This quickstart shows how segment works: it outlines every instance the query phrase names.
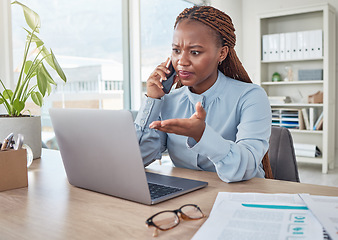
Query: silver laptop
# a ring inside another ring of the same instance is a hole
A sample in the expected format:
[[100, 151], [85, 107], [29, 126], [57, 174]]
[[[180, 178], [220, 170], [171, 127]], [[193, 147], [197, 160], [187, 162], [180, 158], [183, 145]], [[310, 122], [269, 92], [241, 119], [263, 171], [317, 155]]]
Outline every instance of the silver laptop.
[[69, 183], [78, 187], [114, 196], [149, 205], [158, 203], [166, 200], [201, 188], [207, 186], [207, 182], [193, 180], [145, 172], [131, 112], [124, 110], [104, 110], [82, 109], [50, 109], [50, 115], [58, 144]]

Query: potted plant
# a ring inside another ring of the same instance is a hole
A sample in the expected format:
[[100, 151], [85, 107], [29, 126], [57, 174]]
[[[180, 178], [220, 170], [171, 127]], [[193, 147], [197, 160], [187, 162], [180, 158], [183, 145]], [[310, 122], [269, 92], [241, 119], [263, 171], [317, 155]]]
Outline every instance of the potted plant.
[[[22, 133], [25, 137], [25, 142], [32, 148], [33, 152], [34, 158], [40, 157], [41, 153], [41, 121], [40, 116], [31, 116], [29, 109], [24, 111], [26, 102], [30, 97], [34, 103], [40, 107], [43, 105], [43, 98], [49, 95], [52, 91], [52, 85], [56, 86], [56, 83], [47, 70], [46, 63], [53, 69], [64, 82], [66, 82], [66, 77], [51, 49], [49, 50], [46, 48], [44, 43], [38, 36], [40, 28], [40, 18], [38, 14], [20, 2], [15, 1], [11, 3], [22, 7], [27, 25], [30, 29], [24, 28], [27, 33], [27, 37], [23, 55], [23, 61], [20, 69], [20, 73], [14, 89], [10, 89], [5, 86], [4, 82], [0, 79], [0, 83], [3, 90], [0, 94], [0, 104], [3, 105], [7, 113], [0, 116], [1, 125], [0, 138], [2, 139], [11, 132], [15, 134]], [[23, 115], [27, 111], [29, 115]], [[38, 128], [32, 131], [32, 127]]]

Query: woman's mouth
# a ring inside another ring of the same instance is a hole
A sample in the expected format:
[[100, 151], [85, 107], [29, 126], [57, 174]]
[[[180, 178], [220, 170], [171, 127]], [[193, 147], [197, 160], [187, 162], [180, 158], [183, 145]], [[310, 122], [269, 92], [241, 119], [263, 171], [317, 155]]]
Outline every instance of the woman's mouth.
[[194, 74], [192, 72], [186, 71], [178, 71], [178, 72], [180, 79], [188, 79]]

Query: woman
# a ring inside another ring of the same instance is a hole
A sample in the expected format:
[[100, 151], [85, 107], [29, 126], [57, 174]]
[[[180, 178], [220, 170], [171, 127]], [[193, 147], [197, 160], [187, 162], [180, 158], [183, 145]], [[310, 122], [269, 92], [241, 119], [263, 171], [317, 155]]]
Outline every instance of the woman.
[[238, 58], [234, 49], [236, 39], [232, 22], [230, 17], [224, 13], [210, 6], [186, 8], [177, 18], [174, 29], [171, 60], [177, 75], [174, 79], [184, 86], [165, 95], [162, 89], [162, 80], [169, 71], [166, 66], [167, 62], [160, 64], [153, 72], [147, 81], [147, 99], [142, 105], [135, 122], [143, 159], [146, 165], [157, 159], [161, 159], [161, 153], [167, 149], [171, 159], [175, 166], [198, 170], [215, 171], [224, 182], [232, 182], [246, 180], [256, 177], [264, 177], [265, 173], [262, 166], [262, 159], [268, 150], [271, 127], [271, 111], [267, 95], [262, 88], [252, 83], [249, 77]]

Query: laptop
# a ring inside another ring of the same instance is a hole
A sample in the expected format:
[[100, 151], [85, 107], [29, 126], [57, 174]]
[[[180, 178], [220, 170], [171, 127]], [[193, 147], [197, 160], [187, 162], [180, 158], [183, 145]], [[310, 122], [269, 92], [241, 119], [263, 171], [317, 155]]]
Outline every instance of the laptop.
[[127, 110], [66, 109], [50, 109], [49, 111], [58, 144], [68, 180], [71, 185], [81, 188], [117, 197], [149, 205], [155, 204], [204, 187], [209, 183], [200, 181], [146, 172], [143, 163], [138, 142], [131, 112]]

